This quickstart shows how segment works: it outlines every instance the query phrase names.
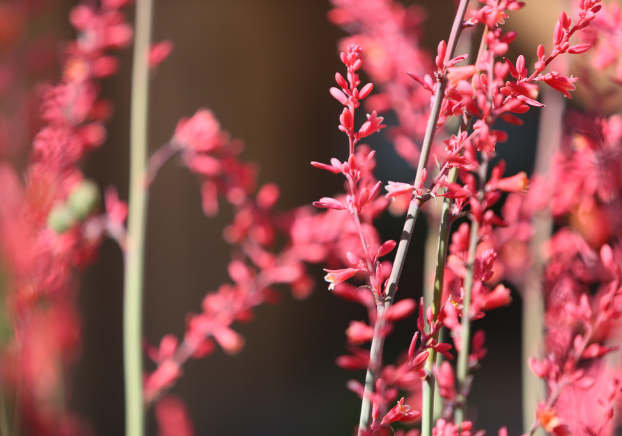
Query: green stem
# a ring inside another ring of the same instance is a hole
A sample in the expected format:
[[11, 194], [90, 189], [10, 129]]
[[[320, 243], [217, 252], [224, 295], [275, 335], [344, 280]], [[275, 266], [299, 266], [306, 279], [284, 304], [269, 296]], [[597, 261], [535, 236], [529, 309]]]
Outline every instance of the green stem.
[[143, 391], [142, 332], [142, 302], [144, 275], [144, 260], [147, 206], [147, 192], [144, 179], [147, 159], [148, 113], [148, 88], [149, 82], [148, 51], [150, 46], [152, 14], [152, 0], [137, 0], [131, 103], [130, 185], [128, 223], [128, 241], [125, 261], [126, 265], [124, 284], [124, 356], [126, 419], [126, 436], [144, 436], [145, 430]]
[[[370, 397], [373, 391], [376, 375], [373, 367], [376, 363], [381, 361], [384, 339], [382, 332], [382, 325], [378, 326], [384, 322], [382, 314], [391, 307], [405, 260], [411, 237], [417, 217], [423, 202], [413, 195], [408, 211], [401, 238], [397, 249], [396, 256], [390, 276], [387, 282], [384, 305], [384, 309], [378, 308], [378, 316], [370, 353], [370, 361], [366, 376], [366, 382], [361, 408], [358, 435], [361, 436], [365, 433], [369, 426], [371, 415], [371, 404]], [[419, 185], [423, 170], [427, 166], [441, 108], [442, 102], [447, 84], [446, 78], [442, 78], [436, 91], [424, 138], [415, 181], [415, 186]], [[463, 27], [463, 22], [469, 0], [461, 0], [452, 27], [447, 45], [445, 62], [449, 61], [454, 55], [456, 46]], [[369, 379], [372, 383], [367, 383]]]
[[[424, 297], [432, 304], [433, 313], [435, 322], [441, 309], [443, 288], [444, 288], [444, 277], [450, 231], [453, 220], [451, 209], [454, 200], [446, 196], [443, 200], [439, 229], [437, 233], [438, 243], [435, 259], [436, 263], [432, 295]], [[423, 382], [422, 395], [423, 400], [422, 415], [422, 436], [431, 436], [435, 417], [440, 411], [442, 404], [438, 395], [435, 396], [436, 381], [432, 375], [432, 369], [441, 357], [434, 350], [430, 350], [430, 354], [427, 359], [425, 368], [427, 377]], [[458, 134], [459, 135], [464, 131], [468, 131], [472, 116], [466, 113], [462, 119]], [[447, 175], [447, 183], [455, 183], [458, 176], [458, 168], [452, 168]], [[441, 329], [433, 335], [434, 340], [439, 341]]]
[[[476, 217], [472, 215], [471, 220], [471, 226], [467, 264], [467, 269], [463, 284], [464, 291], [461, 321], [461, 348], [458, 354], [456, 377], [459, 386], [458, 399], [458, 405], [455, 410], [454, 417], [455, 424], [461, 427], [466, 415], [466, 399], [468, 387], [468, 359], [470, 347], [471, 326], [470, 319], [470, 311], [472, 292], [474, 280], [474, 267], [478, 243], [479, 243], [479, 223]], [[480, 202], [483, 200], [488, 164], [488, 158], [485, 154], [479, 170], [479, 190], [478, 194]]]
[[[432, 307], [435, 321], [441, 307], [441, 300], [444, 283], [444, 276], [449, 238], [451, 226], [453, 220], [451, 214], [452, 199], [448, 198], [444, 198], [441, 215], [440, 229], [438, 233], [438, 247], [436, 255], [436, 268], [433, 291], [432, 302]], [[423, 384], [422, 395], [423, 399], [422, 418], [422, 436], [431, 436], [434, 419], [434, 414], [435, 380], [432, 376], [432, 368], [438, 357], [437, 353], [432, 349], [426, 363], [426, 373], [427, 377]], [[458, 171], [454, 168], [450, 170], [448, 177], [448, 182], [452, 183], [456, 182]], [[434, 340], [438, 340], [439, 332], [434, 335]]]
[[469, 246], [469, 251], [467, 263], [467, 271], [464, 282], [464, 291], [462, 316], [461, 325], [461, 341], [462, 345], [458, 355], [457, 368], [457, 380], [460, 391], [458, 400], [458, 406], [455, 411], [455, 424], [460, 426], [464, 420], [466, 413], [466, 401], [465, 388], [467, 383], [468, 369], [468, 361], [471, 325], [470, 324], [470, 310], [473, 281], [474, 264], [478, 242], [479, 223], [474, 218], [471, 222], [471, 230]]

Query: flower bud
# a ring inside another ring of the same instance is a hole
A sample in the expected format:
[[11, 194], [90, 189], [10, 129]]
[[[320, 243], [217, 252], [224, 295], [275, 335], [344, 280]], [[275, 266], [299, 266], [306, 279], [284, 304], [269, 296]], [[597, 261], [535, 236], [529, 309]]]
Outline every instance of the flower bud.
[[71, 228], [76, 224], [76, 219], [71, 210], [67, 205], [58, 205], [52, 209], [48, 216], [47, 225], [58, 234], [62, 234]]
[[73, 216], [79, 220], [82, 220], [92, 213], [99, 204], [100, 200], [100, 195], [98, 187], [93, 181], [83, 180], [73, 190], [70, 194], [67, 200], [67, 204]]

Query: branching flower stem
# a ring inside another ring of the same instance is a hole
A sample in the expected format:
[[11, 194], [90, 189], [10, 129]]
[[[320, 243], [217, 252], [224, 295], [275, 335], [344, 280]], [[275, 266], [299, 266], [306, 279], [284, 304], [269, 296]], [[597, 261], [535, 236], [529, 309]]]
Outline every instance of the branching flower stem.
[[128, 240], [126, 256], [124, 287], [124, 360], [126, 415], [126, 436], [143, 436], [145, 431], [143, 391], [142, 332], [142, 301], [144, 277], [144, 254], [147, 212], [147, 192], [144, 179], [147, 161], [148, 95], [149, 76], [148, 53], [150, 44], [152, 21], [152, 0], [137, 0], [136, 12], [135, 44], [134, 48], [131, 105], [130, 178], [129, 208], [128, 217]]
[[[384, 324], [384, 313], [392, 305], [399, 278], [405, 262], [406, 255], [416, 220], [423, 201], [414, 196], [410, 203], [401, 239], [398, 245], [396, 256], [391, 273], [386, 286], [385, 301], [377, 306], [378, 313], [370, 353], [370, 360], [366, 376], [364, 393], [362, 403], [358, 435], [362, 436], [369, 426], [371, 415], [371, 405], [370, 396], [373, 391], [376, 378], [377, 369], [381, 360], [384, 338], [382, 333]], [[416, 175], [415, 186], [419, 184], [423, 171], [426, 167], [430, 156], [431, 146], [436, 130], [442, 102], [447, 84], [447, 78], [438, 78], [440, 85], [437, 89], [428, 122]], [[453, 58], [457, 43], [463, 27], [464, 16], [470, 0], [461, 0], [453, 24], [447, 46], [445, 62]]]

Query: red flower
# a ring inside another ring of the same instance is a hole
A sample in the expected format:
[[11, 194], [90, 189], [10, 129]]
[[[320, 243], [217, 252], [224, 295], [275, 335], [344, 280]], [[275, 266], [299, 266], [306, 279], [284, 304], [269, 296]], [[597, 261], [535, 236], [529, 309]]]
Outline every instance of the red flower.
[[200, 152], [209, 152], [221, 148], [227, 141], [227, 136], [220, 131], [220, 125], [214, 116], [212, 112], [206, 109], [200, 109], [190, 118], [183, 118], [178, 123], [173, 137], [173, 141], [177, 142], [180, 146], [189, 151]]
[[558, 72], [552, 72], [543, 76], [543, 80], [550, 86], [556, 90], [563, 93], [567, 98], [571, 99], [572, 97], [569, 91], [573, 91], [577, 88], [572, 84], [578, 80], [578, 78], [560, 76]]
[[358, 269], [352, 268], [346, 268], [348, 269], [335, 270], [323, 269], [328, 273], [325, 277], [325, 280], [330, 283], [329, 290], [334, 290], [335, 286], [341, 283], [355, 275]]
[[404, 402], [404, 396], [398, 402], [384, 417], [380, 425], [387, 425], [393, 422], [399, 421], [400, 422], [409, 422], [415, 420], [421, 416], [421, 413], [418, 411], [411, 410], [411, 407], [403, 404]]

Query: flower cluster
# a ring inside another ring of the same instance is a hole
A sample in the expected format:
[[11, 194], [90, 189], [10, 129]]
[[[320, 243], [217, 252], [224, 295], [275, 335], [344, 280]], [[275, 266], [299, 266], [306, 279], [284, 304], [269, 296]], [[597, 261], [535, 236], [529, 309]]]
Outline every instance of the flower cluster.
[[[202, 303], [202, 312], [189, 316], [184, 337], [181, 343], [173, 334], [163, 337], [158, 347], [150, 347], [149, 354], [158, 367], [146, 377], [144, 394], [147, 405], [152, 403], [182, 375], [181, 367], [187, 359], [205, 357], [215, 349], [214, 340], [230, 355], [239, 352], [244, 344], [244, 338], [231, 328], [231, 323], [251, 320], [253, 308], [267, 301], [275, 301], [278, 297], [273, 287], [278, 284], [287, 284], [297, 298], [306, 298], [312, 289], [312, 279], [306, 274], [304, 263], [325, 260], [328, 250], [321, 244], [317, 255], [307, 249], [308, 239], [300, 233], [303, 229], [296, 223], [307, 218], [303, 211], [294, 212], [292, 223], [280, 227], [273, 210], [279, 196], [279, 188], [273, 184], [263, 185], [254, 196], [255, 172], [252, 166], [237, 159], [242, 145], [240, 141], [231, 141], [211, 112], [201, 108], [195, 115], [178, 123], [172, 140], [154, 153], [148, 165], [149, 181], [153, 180], [161, 166], [176, 153], [180, 153], [182, 160], [190, 171], [200, 176], [202, 185], [203, 208], [206, 215], [211, 216], [218, 212], [218, 196], [224, 196], [234, 207], [234, 219], [224, 230], [224, 238], [236, 248], [229, 264], [228, 271], [233, 283], [221, 285], [217, 291], [207, 294]], [[283, 235], [287, 243], [282, 249], [275, 249], [276, 235]]]

